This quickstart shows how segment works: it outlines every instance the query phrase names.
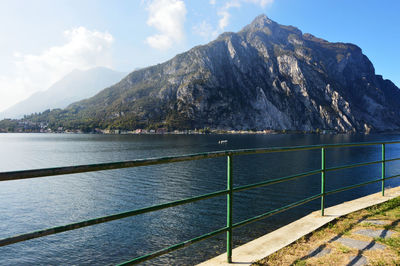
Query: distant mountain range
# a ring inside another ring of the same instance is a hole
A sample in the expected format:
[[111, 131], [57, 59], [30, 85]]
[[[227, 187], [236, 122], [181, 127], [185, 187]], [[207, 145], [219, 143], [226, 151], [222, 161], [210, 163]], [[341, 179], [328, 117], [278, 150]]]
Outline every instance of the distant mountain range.
[[74, 102], [93, 96], [101, 90], [118, 82], [126, 75], [126, 73], [118, 72], [112, 70], [104, 67], [97, 67], [85, 71], [75, 70], [68, 74], [45, 91], [37, 92], [28, 98], [16, 104], [0, 113], [0, 118], [21, 118], [25, 115], [46, 111], [46, 109], [63, 108]]
[[30, 117], [36, 121], [46, 121], [52, 126], [62, 126], [66, 128], [84, 128], [88, 130], [96, 128], [130, 129], [152, 127], [174, 129], [185, 129], [204, 128], [246, 130], [254, 129], [297, 130], [307, 131], [320, 129], [333, 130], [339, 132], [362, 132], [398, 130], [400, 126], [400, 91], [392, 82], [376, 75], [373, 65], [358, 46], [346, 43], [332, 43], [302, 32], [295, 27], [281, 25], [261, 14], [250, 24], [237, 33], [224, 33], [215, 40], [206, 45], [198, 46], [164, 63], [132, 72], [118, 83], [100, 92], [91, 98], [74, 103], [65, 109]]

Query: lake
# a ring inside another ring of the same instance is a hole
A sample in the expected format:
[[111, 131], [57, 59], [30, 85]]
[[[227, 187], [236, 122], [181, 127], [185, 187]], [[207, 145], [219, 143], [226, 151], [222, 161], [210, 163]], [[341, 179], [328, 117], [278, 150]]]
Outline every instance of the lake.
[[[154, 166], [3, 182], [0, 183], [0, 239], [18, 234], [126, 211], [225, 189], [226, 185], [226, 158], [211, 159]], [[374, 141], [379, 140], [400, 140], [400, 135], [217, 135], [121, 135], [59, 134], [0, 134], [0, 172], [9, 171], [118, 161], [233, 149]], [[0, 265], [63, 265], [67, 264], [92, 265], [106, 265], [115, 264], [224, 227], [226, 222], [226, 196], [223, 196], [147, 214], [141, 215], [15, 244], [0, 248]], [[298, 151], [287, 153], [238, 156], [233, 158], [234, 187], [321, 168], [320, 151]], [[320, 189], [320, 174], [234, 194], [234, 223], [319, 193]], [[320, 207], [320, 200], [315, 201], [238, 229], [234, 230], [234, 246], [240, 245], [291, 222]], [[145, 264], [192, 265], [225, 252], [225, 233], [215, 237], [153, 260]], [[327, 167], [353, 163], [380, 160], [381, 153], [378, 145], [359, 148], [336, 148], [327, 150]], [[380, 176], [380, 164], [327, 173], [326, 190], [375, 179]], [[327, 207], [378, 191], [381, 183], [377, 183], [327, 197]], [[400, 157], [400, 145], [387, 145], [387, 159]], [[387, 176], [400, 173], [400, 162], [387, 163]], [[387, 187], [400, 185], [400, 179], [387, 180]], [[228, 140], [227, 144], [217, 144], [220, 139]]]

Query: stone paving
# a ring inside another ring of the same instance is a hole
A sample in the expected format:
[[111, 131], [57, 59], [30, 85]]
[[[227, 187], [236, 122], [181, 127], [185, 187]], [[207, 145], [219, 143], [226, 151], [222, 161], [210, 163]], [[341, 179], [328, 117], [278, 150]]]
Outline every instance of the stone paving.
[[[351, 233], [350, 236], [343, 237], [343, 236], [337, 238], [332, 242], [337, 242], [349, 248], [358, 250], [358, 253], [361, 254], [366, 251], [375, 250], [384, 250], [387, 246], [375, 242], [374, 238], [388, 238], [392, 236], [395, 232], [390, 230], [382, 229], [360, 229]], [[356, 256], [349, 256], [349, 263], [346, 265], [357, 266], [368, 265], [368, 258], [362, 255], [358, 255]], [[307, 258], [320, 258], [326, 255], [331, 253], [332, 249], [328, 248], [322, 248], [320, 247], [310, 252]], [[364, 220], [360, 223], [367, 223], [377, 225], [387, 225], [389, 221], [377, 220]], [[351, 238], [355, 235], [360, 235], [366, 237], [371, 239], [368, 241]]]
[[332, 251], [331, 250], [330, 248], [322, 248], [320, 247], [316, 249], [309, 253], [308, 257], [316, 257], [318, 258], [328, 254]]
[[375, 238], [381, 237], [382, 238], [386, 238], [391, 237], [394, 232], [392, 231], [384, 230], [380, 229], [382, 230], [363, 229], [359, 230], [354, 232], [357, 234], [363, 235], [365, 236]]
[[[368, 258], [362, 254], [366, 252], [366, 251], [383, 250], [387, 247], [385, 245], [378, 243], [373, 239], [378, 238], [388, 238], [397, 232], [389, 230], [376, 228], [377, 229], [370, 229], [368, 228], [364, 229], [353, 230], [349, 235], [343, 236], [339, 236], [331, 240], [332, 243], [339, 243], [349, 249], [358, 251], [358, 256], [351, 255], [347, 257], [349, 262], [345, 265], [354, 266], [360, 266], [368, 264]], [[321, 258], [332, 253], [332, 248], [321, 246], [313, 250], [303, 259], [316, 258]], [[380, 226], [388, 225], [391, 222], [382, 220], [364, 220], [360, 222], [360, 224], [365, 223]], [[370, 240], [364, 240], [356, 239], [356, 236], [363, 236], [364, 238]]]
[[386, 247], [373, 241], [364, 241], [350, 238], [346, 238], [342, 237], [337, 240], [336, 241], [350, 248], [366, 251], [364, 250], [372, 250], [383, 249]]
[[[376, 242], [374, 239], [379, 237], [384, 238], [388, 238], [392, 236], [395, 232], [390, 230], [380, 229], [368, 229], [363, 229], [353, 230], [349, 235], [343, 236], [339, 236], [331, 241], [333, 243], [339, 243], [344, 246], [352, 250], [356, 250], [359, 254], [356, 256], [352, 255], [348, 255], [348, 260], [349, 262], [345, 265], [352, 266], [359, 266], [368, 265], [368, 258], [362, 254], [366, 252], [366, 251], [383, 250], [388, 247], [384, 245]], [[328, 255], [332, 253], [332, 248], [326, 247], [325, 245], [314, 249], [306, 256], [305, 255], [304, 259], [315, 258], [321, 258]], [[377, 220], [364, 220], [359, 223], [365, 223], [382, 226], [390, 223], [389, 221]], [[366, 240], [355, 239], [356, 236], [363, 236]]]
[[367, 223], [377, 225], [384, 225], [388, 224], [388, 221], [376, 220], [368, 219], [364, 219], [366, 220], [362, 220], [362, 223]]
[[346, 265], [351, 266], [360, 266], [367, 265], [367, 258], [364, 256], [360, 256], [360, 255], [358, 256], [350, 256], [349, 258], [350, 262]]

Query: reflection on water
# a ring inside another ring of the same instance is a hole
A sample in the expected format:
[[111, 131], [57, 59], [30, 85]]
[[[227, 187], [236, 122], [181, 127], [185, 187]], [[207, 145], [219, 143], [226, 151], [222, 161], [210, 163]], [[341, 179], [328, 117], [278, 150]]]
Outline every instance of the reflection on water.
[[[226, 185], [226, 158], [211, 159], [163, 165], [25, 180], [1, 182], [0, 191], [0, 238], [12, 235], [144, 207], [224, 189]], [[124, 219], [0, 248], [1, 264], [11, 265], [52, 264], [72, 264], [93, 265], [114, 264], [189, 239], [225, 226], [226, 197], [218, 197], [186, 205]], [[218, 150], [318, 144], [400, 139], [398, 135], [372, 135], [368, 136], [342, 135], [222, 135], [175, 136], [149, 135], [143, 136], [101, 135], [25, 134], [0, 134], [0, 171], [4, 171], [117, 161], [205, 152]], [[235, 187], [321, 168], [320, 150], [237, 156], [233, 158]], [[315, 175], [282, 183], [234, 194], [234, 221], [236, 222], [320, 193], [320, 175]], [[320, 202], [316, 200], [305, 205], [238, 229], [234, 230], [234, 245], [239, 245], [288, 223], [319, 207]], [[225, 236], [221, 235], [182, 250], [165, 255], [146, 264], [194, 264], [224, 252]], [[327, 150], [327, 168], [346, 164], [380, 160], [380, 147], [363, 147], [359, 148], [336, 148]], [[326, 188], [329, 190], [374, 179], [380, 176], [380, 165], [376, 165], [327, 173]], [[381, 184], [373, 184], [358, 189], [326, 197], [328, 206], [377, 191]], [[400, 157], [399, 145], [389, 145], [387, 149], [387, 158]], [[398, 162], [387, 163], [387, 176], [400, 173]], [[388, 180], [387, 186], [399, 185], [399, 180]], [[228, 139], [227, 145], [218, 145], [219, 139]]]

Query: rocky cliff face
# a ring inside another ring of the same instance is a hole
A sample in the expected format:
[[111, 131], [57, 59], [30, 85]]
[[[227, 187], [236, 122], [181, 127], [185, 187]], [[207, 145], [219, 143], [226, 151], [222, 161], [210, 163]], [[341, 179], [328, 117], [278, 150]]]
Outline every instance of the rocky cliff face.
[[262, 14], [238, 33], [225, 33], [209, 44], [196, 47], [162, 64], [133, 72], [116, 85], [104, 90], [90, 99], [73, 104], [69, 108], [70, 112], [85, 114], [98, 120], [109, 121], [128, 119], [135, 121], [149, 121], [191, 128], [250, 129], [304, 130], [329, 129], [341, 132], [360, 132], [396, 130], [400, 128], [400, 91], [393, 83], [375, 74], [373, 65], [356, 45], [341, 43], [331, 43], [308, 34], [304, 34], [296, 27], [279, 25]]

